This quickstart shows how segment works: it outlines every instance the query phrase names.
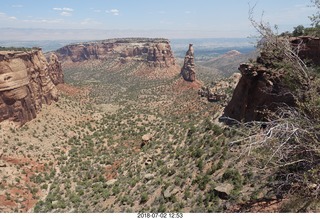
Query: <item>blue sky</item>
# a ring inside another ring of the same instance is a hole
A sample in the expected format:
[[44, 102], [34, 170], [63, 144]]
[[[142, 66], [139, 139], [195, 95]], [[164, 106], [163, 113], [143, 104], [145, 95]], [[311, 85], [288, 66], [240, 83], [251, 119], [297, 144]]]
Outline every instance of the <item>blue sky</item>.
[[197, 37], [248, 37], [253, 31], [248, 20], [248, 1], [252, 5], [256, 4], [255, 15], [259, 20], [263, 11], [264, 13], [264, 20], [279, 26], [281, 31], [290, 30], [295, 26], [302, 24], [306, 26], [310, 24], [308, 16], [314, 13], [315, 9], [307, 6], [311, 4], [309, 0], [258, 0], [254, 1], [250, 0], [2, 0], [0, 10], [0, 28], [37, 28], [60, 29], [77, 29], [138, 30], [147, 32], [154, 31], [158, 32], [165, 31], [184, 31], [190, 37], [196, 34]]

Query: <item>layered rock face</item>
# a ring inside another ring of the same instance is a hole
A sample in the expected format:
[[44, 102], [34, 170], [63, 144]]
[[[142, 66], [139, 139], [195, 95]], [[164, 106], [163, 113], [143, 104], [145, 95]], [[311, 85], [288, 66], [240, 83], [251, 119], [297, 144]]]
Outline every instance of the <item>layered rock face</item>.
[[320, 65], [320, 38], [311, 37], [307, 36], [303, 36], [299, 37], [295, 37], [290, 39], [291, 43], [298, 51], [299, 57], [303, 58], [301, 59], [306, 59], [311, 60], [314, 64], [319, 65]]
[[257, 120], [263, 120], [269, 111], [275, 111], [280, 106], [284, 104], [291, 106], [295, 106], [295, 100], [292, 94], [286, 86], [281, 82], [284, 72], [275, 72], [271, 69], [266, 68], [261, 62], [257, 64], [241, 64], [239, 68], [242, 76], [233, 93], [233, 97], [224, 110], [224, 117], [229, 117], [236, 120], [245, 122]]
[[185, 80], [191, 82], [195, 81], [196, 79], [195, 71], [194, 54], [193, 44], [189, 44], [189, 48], [187, 52], [184, 60], [184, 64], [181, 70], [181, 74], [184, 79]]
[[49, 76], [54, 85], [60, 84], [64, 83], [64, 75], [63, 73], [61, 64], [56, 55], [52, 53], [50, 56], [48, 66], [48, 70]]
[[56, 51], [56, 55], [58, 56], [59, 60], [63, 60], [65, 62], [80, 62], [88, 60], [96, 60], [117, 59], [122, 62], [127, 62], [132, 60], [137, 61], [145, 62], [151, 67], [155, 67], [166, 68], [175, 65], [175, 61], [173, 53], [168, 39], [163, 39], [135, 38], [126, 38], [124, 39], [113, 39], [95, 42], [83, 43], [69, 45], [62, 48]]
[[54, 84], [63, 83], [63, 75], [60, 64], [56, 56], [52, 56], [50, 62], [48, 63], [40, 49], [29, 52], [0, 52], [0, 121], [10, 119], [21, 124], [36, 118], [36, 113], [40, 111], [43, 103], [49, 104], [54, 100], [58, 100], [58, 92]]
[[[233, 94], [232, 100], [229, 103], [224, 112], [224, 116], [232, 118], [237, 120], [246, 122], [256, 120], [264, 120], [269, 112], [275, 112], [279, 107], [284, 105], [289, 106], [296, 106], [296, 101], [292, 91], [298, 88], [302, 91], [308, 89], [308, 84], [306, 80], [301, 78], [297, 81], [291, 81], [293, 76], [287, 75], [289, 70], [284, 67], [280, 68], [276, 68], [272, 65], [283, 58], [279, 57], [273, 59], [263, 52], [262, 52], [260, 57], [258, 57], [255, 64], [241, 64], [239, 68], [242, 76]], [[295, 49], [300, 58], [313, 62], [313, 64], [320, 65], [320, 39], [318, 38], [304, 36], [290, 39], [291, 46]], [[302, 93], [299, 98], [304, 98]]]

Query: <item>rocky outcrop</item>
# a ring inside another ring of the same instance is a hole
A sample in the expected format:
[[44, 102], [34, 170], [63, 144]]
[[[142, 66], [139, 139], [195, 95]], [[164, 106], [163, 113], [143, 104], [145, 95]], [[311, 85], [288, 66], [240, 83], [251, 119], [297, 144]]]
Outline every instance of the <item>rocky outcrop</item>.
[[[276, 112], [279, 107], [286, 106], [295, 107], [298, 101], [304, 101], [306, 97], [306, 92], [309, 88], [309, 78], [303, 72], [300, 76], [298, 69], [296, 72], [296, 67], [290, 67], [290, 62], [282, 51], [277, 51], [278, 47], [270, 48], [266, 46], [267, 50], [262, 49], [260, 56], [254, 61], [256, 62], [241, 64], [239, 68], [242, 76], [233, 94], [232, 100], [228, 104], [224, 111], [223, 119], [231, 118], [240, 121], [266, 120], [270, 112]], [[320, 39], [307, 36], [290, 38], [291, 47], [295, 50], [300, 58], [312, 63], [316, 65], [320, 65]], [[284, 39], [279, 38], [279, 42]]]
[[4, 51], [0, 52], [0, 121], [10, 119], [21, 124], [22, 124], [35, 118], [37, 113], [40, 111], [43, 103], [48, 104], [58, 99], [58, 92], [54, 84], [63, 83], [63, 75], [59, 61], [58, 61], [54, 55], [48, 64], [40, 48], [29, 52], [16, 52]]
[[100, 60], [115, 59], [124, 62], [132, 61], [133, 60], [147, 63], [150, 67], [154, 67], [165, 68], [175, 65], [175, 61], [173, 53], [171, 49], [170, 43], [168, 39], [148, 38], [126, 38], [124, 39], [112, 39], [94, 42], [82, 43], [68, 45], [59, 49], [55, 52], [59, 59], [65, 62], [82, 62], [88, 60]]
[[298, 55], [303, 59], [308, 60], [313, 62], [313, 64], [320, 65], [320, 38], [316, 37], [306, 36], [303, 36], [299, 37], [294, 37], [290, 39], [291, 44], [298, 50]]
[[49, 76], [51, 80], [55, 85], [62, 84], [64, 83], [64, 75], [63, 73], [61, 64], [56, 55], [52, 53], [49, 58], [48, 70]]
[[231, 77], [222, 80], [215, 83], [210, 86], [205, 86], [201, 87], [198, 91], [198, 95], [202, 97], [206, 97], [209, 102], [213, 102], [222, 101], [229, 99], [231, 94], [229, 93], [233, 90], [234, 90], [239, 81], [241, 77], [241, 73], [234, 73]]
[[194, 54], [193, 44], [189, 44], [189, 48], [187, 52], [184, 60], [184, 64], [181, 70], [181, 74], [184, 79], [185, 80], [191, 82], [195, 81], [196, 79], [195, 71]]
[[284, 104], [291, 106], [295, 106], [295, 100], [289, 88], [283, 83], [283, 77], [285, 72], [267, 68], [262, 63], [252, 64], [245, 63], [240, 65], [239, 69], [242, 75], [240, 80], [233, 93], [232, 99], [225, 108], [223, 117], [228, 117], [240, 121], [244, 121], [246, 122], [256, 120], [263, 120], [269, 111], [276, 111], [276, 109]]

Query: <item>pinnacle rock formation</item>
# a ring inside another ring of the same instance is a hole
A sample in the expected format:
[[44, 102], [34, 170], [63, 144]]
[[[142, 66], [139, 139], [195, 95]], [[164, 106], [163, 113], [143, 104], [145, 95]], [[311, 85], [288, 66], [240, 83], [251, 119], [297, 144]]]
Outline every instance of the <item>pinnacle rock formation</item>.
[[184, 64], [181, 70], [181, 74], [184, 79], [185, 80], [191, 82], [192, 82], [196, 80], [195, 71], [194, 54], [193, 44], [189, 44], [189, 48], [187, 52], [184, 60]]
[[0, 122], [7, 119], [23, 124], [35, 118], [37, 113], [40, 111], [43, 103], [47, 104], [51, 104], [52, 101], [58, 99], [58, 91], [54, 84], [63, 83], [63, 75], [60, 62], [53, 55], [49, 64], [40, 49], [35, 49], [27, 52], [21, 51], [1, 51], [0, 54]]

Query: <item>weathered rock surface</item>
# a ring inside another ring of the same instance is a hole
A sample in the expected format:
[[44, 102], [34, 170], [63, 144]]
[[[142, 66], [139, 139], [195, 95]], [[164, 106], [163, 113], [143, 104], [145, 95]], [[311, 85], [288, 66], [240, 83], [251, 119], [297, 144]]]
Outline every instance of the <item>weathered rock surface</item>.
[[212, 86], [205, 86], [201, 87], [198, 91], [198, 93], [201, 97], [205, 97], [207, 98], [209, 102], [213, 102], [222, 101], [230, 98], [230, 90], [234, 90], [239, 81], [241, 77], [241, 73], [234, 73], [232, 76], [226, 79], [219, 81]]
[[22, 124], [35, 118], [37, 113], [40, 111], [43, 103], [47, 104], [51, 104], [52, 101], [58, 99], [58, 93], [55, 84], [63, 83], [63, 75], [59, 61], [58, 61], [54, 55], [48, 64], [40, 48], [29, 52], [16, 52], [4, 51], [0, 52], [0, 122], [4, 120], [9, 119]]
[[63, 73], [61, 64], [58, 58], [55, 54], [51, 53], [49, 60], [48, 70], [49, 74], [49, 76], [51, 80], [55, 85], [59, 84], [63, 84], [64, 82], [64, 75]]
[[156, 176], [153, 174], [145, 174], [144, 176], [144, 180], [145, 179], [148, 181], [154, 178]]
[[233, 97], [224, 110], [224, 117], [229, 117], [236, 120], [245, 122], [257, 120], [263, 120], [269, 111], [276, 111], [276, 109], [284, 104], [291, 106], [295, 106], [295, 99], [287, 86], [282, 82], [282, 78], [285, 73], [280, 70], [277, 72], [264, 66], [263, 63], [251, 64], [246, 63], [240, 65], [239, 69], [242, 75], [240, 80], [233, 93]]
[[[275, 112], [279, 107], [286, 106], [294, 107], [297, 103], [297, 99], [302, 100], [306, 97], [302, 93], [308, 89], [308, 78], [297, 76], [297, 78], [293, 80], [293, 76], [289, 74], [290, 69], [288, 70], [285, 66], [281, 67], [275, 67], [274, 64], [284, 59], [281, 56], [277, 57], [273, 51], [271, 56], [263, 51], [254, 63], [245, 63], [240, 65], [239, 69], [242, 75], [242, 76], [233, 94], [232, 99], [224, 110], [224, 115], [221, 119], [225, 119], [228, 117], [240, 121], [265, 120], [267, 115], [271, 112]], [[316, 65], [320, 65], [320, 38], [306, 36], [294, 37], [289, 39], [292, 47], [297, 53], [301, 59], [312, 62]], [[294, 96], [293, 93], [296, 90], [301, 90], [300, 94]]]
[[314, 64], [319, 65], [320, 65], [320, 58], [319, 60], [320, 54], [320, 38], [316, 37], [306, 36], [302, 36], [300, 37], [294, 37], [290, 39], [292, 45], [298, 49], [298, 55], [303, 59], [311, 60]]
[[230, 196], [231, 192], [234, 188], [234, 186], [233, 185], [228, 183], [224, 183], [219, 185], [214, 188], [214, 192], [218, 195], [219, 198], [224, 199], [228, 199]]
[[142, 136], [142, 138], [141, 147], [142, 147], [147, 144], [148, 144], [151, 139], [152, 139], [152, 135], [150, 134], [146, 134]]
[[131, 60], [143, 62], [147, 63], [151, 67], [155, 67], [166, 68], [175, 65], [175, 60], [170, 44], [169, 40], [165, 39], [151, 38], [125, 38], [123, 39], [112, 39], [94, 42], [83, 43], [68, 45], [57, 50], [56, 53], [59, 59], [65, 62], [80, 62], [88, 60], [96, 60], [117, 59], [122, 62], [127, 62]]
[[189, 48], [187, 52], [184, 60], [184, 64], [181, 70], [181, 74], [184, 79], [185, 80], [191, 82], [195, 81], [196, 79], [195, 68], [194, 57], [194, 53], [193, 44], [189, 44]]

